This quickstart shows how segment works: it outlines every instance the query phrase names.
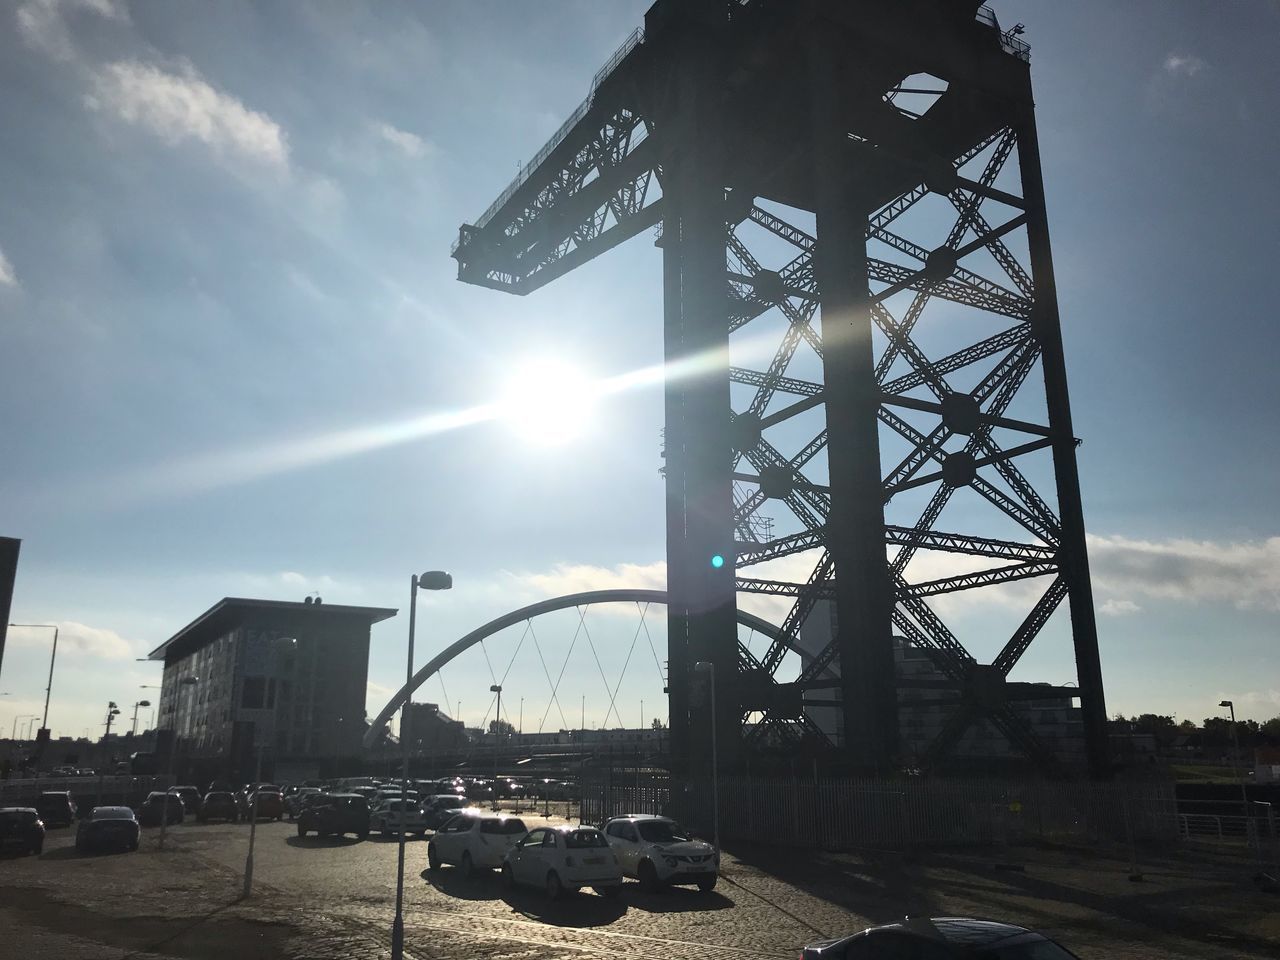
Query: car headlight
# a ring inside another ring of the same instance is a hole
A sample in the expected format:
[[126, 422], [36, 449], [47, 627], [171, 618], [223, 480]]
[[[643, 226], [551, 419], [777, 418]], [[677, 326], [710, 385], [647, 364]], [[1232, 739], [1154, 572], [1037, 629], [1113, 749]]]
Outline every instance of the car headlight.
[[677, 866], [678, 862], [676, 858], [672, 856], [664, 856], [663, 858], [668, 867], [673, 867], [673, 868]]

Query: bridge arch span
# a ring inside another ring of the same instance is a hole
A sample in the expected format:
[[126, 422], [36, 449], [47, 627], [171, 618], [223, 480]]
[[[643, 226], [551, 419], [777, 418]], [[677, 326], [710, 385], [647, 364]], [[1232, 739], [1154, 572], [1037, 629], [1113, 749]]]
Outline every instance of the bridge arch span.
[[[584, 605], [601, 603], [630, 602], [667, 604], [667, 591], [647, 589], [611, 589], [577, 593], [539, 601], [498, 617], [471, 631], [444, 649], [415, 673], [411, 681], [403, 686], [388, 702], [372, 722], [363, 739], [365, 749], [373, 748], [379, 732], [417, 688], [453, 659], [484, 639], [506, 628], [543, 614]], [[776, 641], [783, 635], [778, 627], [759, 617], [741, 610], [736, 610], [737, 622]]]

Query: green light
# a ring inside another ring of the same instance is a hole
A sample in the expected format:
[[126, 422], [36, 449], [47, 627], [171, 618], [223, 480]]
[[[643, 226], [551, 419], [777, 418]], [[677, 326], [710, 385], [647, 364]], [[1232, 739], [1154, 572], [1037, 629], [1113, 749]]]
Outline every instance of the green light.
[[725, 559], [721, 554], [712, 555], [711, 562], [711, 566], [716, 569], [722, 568], [725, 564]]

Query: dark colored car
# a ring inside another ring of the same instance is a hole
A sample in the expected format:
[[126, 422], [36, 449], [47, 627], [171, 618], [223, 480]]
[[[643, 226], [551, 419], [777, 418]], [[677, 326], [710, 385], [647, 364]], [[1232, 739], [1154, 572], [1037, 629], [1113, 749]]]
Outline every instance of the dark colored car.
[[0, 851], [4, 852], [31, 853], [40, 854], [45, 836], [45, 827], [36, 808], [9, 807], [0, 809]]
[[1075, 955], [1042, 934], [1012, 924], [968, 918], [913, 918], [902, 922], [875, 927], [847, 937], [817, 942], [806, 946], [802, 951], [801, 960], [977, 960], [1075, 960]]
[[234, 795], [228, 791], [213, 791], [205, 795], [197, 816], [198, 821], [203, 823], [212, 820], [222, 820], [234, 823], [240, 820], [239, 806]]
[[47, 828], [69, 826], [74, 822], [77, 812], [77, 807], [69, 791], [47, 791], [40, 794], [35, 806], [41, 819]]
[[108, 850], [121, 850], [136, 851], [139, 845], [140, 825], [132, 809], [125, 806], [101, 806], [93, 808], [88, 816], [80, 821], [76, 838], [76, 849], [82, 852], [90, 852]]
[[198, 812], [201, 802], [201, 795], [198, 787], [191, 785], [184, 785], [171, 788], [172, 792], [181, 798], [184, 807], [184, 811], [188, 814], [193, 814]]
[[185, 820], [184, 808], [181, 798], [174, 794], [167, 794], [162, 791], [154, 791], [149, 793], [138, 812], [138, 819], [143, 826], [159, 826], [163, 818], [167, 824], [180, 824]]
[[249, 814], [260, 820], [265, 819], [279, 820], [284, 816], [285, 810], [282, 796], [279, 791], [260, 788], [248, 797]]
[[324, 794], [325, 802], [313, 802], [302, 810], [297, 821], [298, 837], [304, 837], [311, 831], [321, 836], [338, 835], [353, 833], [361, 839], [367, 838], [369, 831], [369, 807], [364, 797], [356, 794]]
[[431, 829], [437, 829], [460, 809], [466, 807], [467, 803], [466, 799], [455, 794], [439, 794], [427, 798], [423, 803], [425, 822], [426, 826]]
[[295, 819], [305, 804], [307, 797], [320, 794], [322, 792], [318, 787], [302, 786], [293, 788], [284, 795], [284, 804], [287, 815], [291, 821]]

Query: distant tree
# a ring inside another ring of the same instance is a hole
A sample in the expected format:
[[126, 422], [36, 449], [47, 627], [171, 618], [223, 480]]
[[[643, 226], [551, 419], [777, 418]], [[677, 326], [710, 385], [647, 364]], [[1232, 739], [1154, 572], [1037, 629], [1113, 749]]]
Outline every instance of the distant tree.
[[[651, 724], [651, 729], [660, 731], [666, 728], [666, 723], [659, 718], [654, 717]], [[1280, 718], [1276, 719], [1280, 721]]]
[[488, 732], [492, 735], [500, 734], [504, 736], [509, 736], [515, 732], [515, 727], [509, 721], [495, 719], [489, 722]]
[[1274, 746], [1280, 745], [1280, 716], [1276, 716], [1268, 720], [1261, 724], [1260, 731], [1262, 738]]
[[1178, 729], [1181, 733], [1190, 735], [1196, 733], [1199, 729], [1195, 723], [1189, 719], [1181, 721], [1178, 725]]

